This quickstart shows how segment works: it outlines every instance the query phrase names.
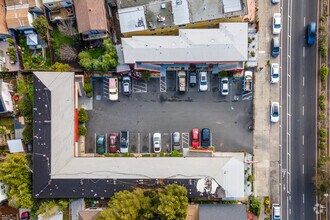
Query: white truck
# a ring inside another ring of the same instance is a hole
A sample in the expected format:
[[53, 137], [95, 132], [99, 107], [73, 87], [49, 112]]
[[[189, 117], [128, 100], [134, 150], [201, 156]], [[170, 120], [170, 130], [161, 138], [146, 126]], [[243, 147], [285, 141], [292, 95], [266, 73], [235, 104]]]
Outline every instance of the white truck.
[[245, 92], [249, 92], [253, 90], [253, 75], [252, 71], [245, 71], [244, 76], [243, 87], [243, 91]]
[[109, 100], [112, 101], [117, 101], [118, 99], [118, 78], [112, 77], [114, 78], [109, 78]]
[[179, 71], [177, 75], [178, 77], [179, 92], [185, 92], [186, 90], [186, 72], [184, 71]]

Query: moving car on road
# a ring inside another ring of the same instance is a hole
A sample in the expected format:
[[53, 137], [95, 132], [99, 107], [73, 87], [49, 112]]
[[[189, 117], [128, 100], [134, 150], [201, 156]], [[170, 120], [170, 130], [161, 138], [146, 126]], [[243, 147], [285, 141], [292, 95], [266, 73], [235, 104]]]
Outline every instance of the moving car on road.
[[316, 41], [316, 23], [314, 22], [310, 22], [312, 23], [309, 23], [307, 30], [307, 44], [310, 45], [314, 45]]
[[109, 152], [112, 153], [116, 153], [118, 151], [117, 144], [118, 134], [116, 133], [110, 133], [109, 138]]
[[161, 151], [161, 134], [159, 133], [154, 133], [153, 136], [153, 140], [154, 152], [156, 153], [160, 153]]
[[281, 14], [279, 13], [274, 13], [273, 18], [273, 34], [276, 35], [280, 34], [281, 28]]
[[280, 213], [281, 213], [280, 209], [280, 205], [278, 204], [273, 204], [272, 207], [272, 220], [280, 220], [281, 218]]
[[207, 73], [208, 72], [200, 72], [200, 85], [199, 90], [202, 91], [207, 91], [208, 89]]
[[228, 77], [223, 77], [221, 80], [221, 94], [224, 95], [228, 95], [229, 93], [229, 81]]
[[271, 105], [271, 122], [273, 122], [274, 123], [279, 122], [279, 103], [277, 102], [272, 102]]
[[100, 154], [104, 154], [105, 152], [105, 136], [103, 135], [97, 135], [96, 140], [97, 153]]
[[180, 133], [178, 132], [174, 132], [172, 135], [172, 144], [173, 150], [179, 150], [181, 149], [180, 140]]
[[272, 63], [271, 66], [271, 83], [278, 83], [279, 81], [279, 64], [277, 63]]
[[201, 146], [204, 147], [209, 147], [210, 145], [210, 129], [208, 128], [203, 128], [201, 132]]
[[191, 131], [191, 144], [193, 148], [198, 148], [200, 145], [199, 133], [199, 129], [197, 128], [193, 128]]

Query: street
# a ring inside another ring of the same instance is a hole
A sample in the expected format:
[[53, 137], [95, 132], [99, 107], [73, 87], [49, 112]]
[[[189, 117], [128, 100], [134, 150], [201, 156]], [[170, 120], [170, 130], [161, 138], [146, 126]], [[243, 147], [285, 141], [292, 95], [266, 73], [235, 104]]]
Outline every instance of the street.
[[294, 1], [290, 0], [281, 2], [281, 10], [283, 21], [283, 27], [281, 37], [281, 58], [282, 70], [281, 91], [281, 115], [280, 138], [281, 160], [282, 179], [281, 184], [281, 195], [282, 219], [306, 219], [310, 220], [315, 219], [315, 214], [313, 208], [316, 201], [313, 179], [315, 175], [316, 163], [316, 124], [317, 120], [316, 91], [316, 52], [317, 46], [307, 46], [306, 41], [306, 28], [309, 23], [317, 20], [317, 2], [304, 0], [300, 1]]

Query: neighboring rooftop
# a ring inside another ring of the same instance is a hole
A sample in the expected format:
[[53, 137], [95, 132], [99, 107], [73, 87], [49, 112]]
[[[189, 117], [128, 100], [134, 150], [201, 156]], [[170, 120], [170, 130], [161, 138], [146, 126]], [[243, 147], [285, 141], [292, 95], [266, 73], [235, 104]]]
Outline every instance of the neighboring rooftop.
[[219, 23], [219, 29], [179, 29], [179, 36], [134, 36], [131, 38], [122, 38], [122, 44], [125, 63], [130, 64], [138, 62], [154, 62], [158, 63], [163, 62], [209, 62], [232, 61], [243, 61], [247, 60], [248, 54], [247, 48], [248, 44], [248, 30], [247, 23]]
[[82, 33], [87, 32], [93, 30], [108, 30], [107, 15], [106, 13], [105, 2], [104, 0], [76, 0], [74, 1], [78, 28], [79, 33]]
[[21, 6], [23, 7], [17, 8], [16, 7], [9, 10], [7, 9], [6, 16], [6, 20], [8, 28], [27, 27], [32, 26], [32, 22], [33, 20], [32, 16], [29, 12], [29, 7], [30, 6], [26, 5]]
[[5, 17], [6, 17], [5, 5], [5, 1], [4, 0], [0, 0], [0, 35], [7, 35], [8, 33], [8, 31]]
[[211, 220], [247, 220], [246, 207], [244, 204], [201, 204], [198, 206], [199, 212], [199, 219], [204, 220], [204, 219]]
[[[170, 27], [174, 25], [181, 25], [229, 17], [238, 16], [243, 16], [247, 14], [246, 0], [205, 0], [201, 1], [191, 0], [142, 0], [138, 1], [134, 0], [127, 0], [123, 1], [119, 0], [117, 2], [119, 15], [123, 14], [125, 15], [119, 16], [120, 24], [122, 33], [125, 33], [137, 31], [141, 31], [140, 26], [135, 26], [141, 18], [145, 19], [145, 29], [153, 29], [166, 27]], [[132, 10], [132, 9], [140, 8], [140, 13], [138, 17], [136, 10]], [[131, 28], [122, 28], [128, 26]]]

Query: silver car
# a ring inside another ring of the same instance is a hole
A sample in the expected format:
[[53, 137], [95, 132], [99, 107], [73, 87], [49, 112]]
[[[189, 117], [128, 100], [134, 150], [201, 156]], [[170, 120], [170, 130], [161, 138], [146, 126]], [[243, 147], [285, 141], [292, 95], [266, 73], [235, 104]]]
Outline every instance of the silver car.
[[161, 151], [161, 134], [159, 133], [154, 133], [153, 136], [153, 140], [154, 152], [156, 153], [160, 153]]
[[174, 132], [172, 135], [172, 144], [173, 150], [179, 150], [181, 149], [180, 140], [180, 133], [178, 132]]
[[207, 76], [207, 72], [200, 72], [200, 83], [199, 90], [203, 92], [208, 90], [208, 85]]
[[228, 77], [223, 77], [221, 80], [221, 94], [224, 95], [224, 96], [229, 94], [229, 81]]
[[131, 78], [128, 76], [124, 76], [122, 81], [123, 93], [123, 94], [127, 95], [131, 94]]

